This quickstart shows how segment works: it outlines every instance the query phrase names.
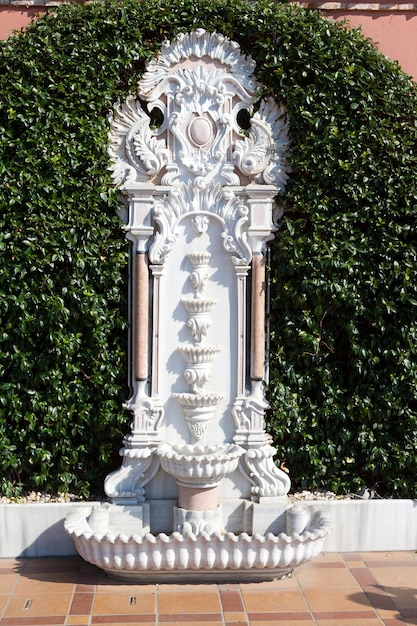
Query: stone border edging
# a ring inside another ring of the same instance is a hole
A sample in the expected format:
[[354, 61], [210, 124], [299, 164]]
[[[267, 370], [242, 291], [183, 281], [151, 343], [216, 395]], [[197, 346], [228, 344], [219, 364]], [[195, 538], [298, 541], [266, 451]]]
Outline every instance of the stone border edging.
[[[417, 500], [373, 500], [364, 501], [360, 500], [320, 500], [302, 501], [309, 506], [318, 506], [327, 511], [332, 519], [333, 529], [323, 542], [323, 552], [392, 551], [417, 550]], [[76, 507], [102, 504], [98, 502], [30, 504], [10, 504], [0, 505], [0, 527], [2, 531], [0, 546], [0, 558], [63, 556], [71, 556], [77, 554], [73, 540], [65, 533], [64, 520], [68, 513]]]

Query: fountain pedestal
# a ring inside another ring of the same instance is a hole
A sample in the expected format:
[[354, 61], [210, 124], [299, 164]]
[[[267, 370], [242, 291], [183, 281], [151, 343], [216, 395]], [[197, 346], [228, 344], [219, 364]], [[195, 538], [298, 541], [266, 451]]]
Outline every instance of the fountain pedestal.
[[[111, 170], [123, 202], [120, 212], [131, 248], [130, 329], [130, 386], [133, 392], [126, 405], [133, 415], [131, 433], [123, 440], [122, 466], [105, 479], [105, 491], [111, 502], [98, 509], [77, 509], [65, 522], [81, 556], [113, 575], [136, 581], [189, 580], [263, 580], [282, 576], [298, 564], [317, 556], [330, 524], [320, 512], [292, 508], [287, 497], [291, 479], [274, 462], [275, 450], [265, 428], [266, 401], [263, 384], [266, 362], [265, 301], [266, 297], [265, 250], [275, 231], [274, 219], [281, 213], [274, 200], [284, 189], [290, 169], [286, 160], [289, 144], [286, 108], [269, 97], [258, 102], [259, 85], [254, 77], [254, 60], [242, 54], [238, 44], [219, 34], [197, 30], [165, 43], [138, 83], [137, 93], [115, 108], [110, 131]], [[156, 109], [162, 121], [159, 127], [151, 126], [150, 113]], [[249, 129], [239, 126], [242, 111], [250, 118]]]

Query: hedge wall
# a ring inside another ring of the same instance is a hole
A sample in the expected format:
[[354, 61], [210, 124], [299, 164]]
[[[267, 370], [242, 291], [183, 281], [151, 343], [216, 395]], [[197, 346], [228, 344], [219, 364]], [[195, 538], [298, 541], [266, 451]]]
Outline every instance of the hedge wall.
[[295, 487], [326, 487], [343, 493], [382, 480], [389, 494], [415, 496], [417, 410], [416, 393], [416, 234], [417, 96], [415, 84], [356, 31], [350, 31], [311, 12], [286, 4], [248, 3], [237, 0], [111, 0], [105, 3], [65, 6], [44, 17], [0, 46], [0, 207], [0, 314], [0, 492], [8, 494], [30, 489], [73, 490], [85, 496], [99, 488], [109, 467], [118, 467], [117, 450], [130, 420], [121, 407], [126, 396], [126, 249], [116, 213], [117, 201], [107, 169], [107, 114], [114, 102], [133, 92], [146, 62], [157, 52], [163, 40], [198, 27], [219, 31], [236, 40], [257, 61], [257, 74], [267, 93], [286, 102], [291, 119], [293, 173], [285, 200], [287, 211], [271, 253], [271, 324], [270, 427], [281, 459], [286, 459]]

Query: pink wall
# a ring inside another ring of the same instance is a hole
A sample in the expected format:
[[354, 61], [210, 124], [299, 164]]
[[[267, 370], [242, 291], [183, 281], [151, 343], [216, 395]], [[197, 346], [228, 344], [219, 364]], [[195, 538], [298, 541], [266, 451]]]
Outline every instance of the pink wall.
[[26, 26], [33, 18], [40, 14], [45, 13], [45, 8], [41, 7], [26, 7], [20, 6], [16, 7], [4, 6], [0, 6], [0, 39], [6, 39], [16, 30], [20, 30]]
[[[322, 14], [336, 20], [347, 19], [353, 27], [362, 26], [364, 35], [374, 40], [377, 44], [379, 49], [391, 59], [399, 61], [402, 68], [417, 81], [417, 10], [332, 10], [322, 10]], [[46, 7], [0, 6], [0, 39], [5, 39], [12, 34], [13, 30], [19, 30], [27, 25], [34, 17], [45, 12]]]
[[323, 15], [339, 20], [347, 19], [350, 25], [355, 28], [361, 26], [363, 34], [373, 40], [381, 52], [391, 59], [399, 62], [404, 71], [417, 80], [417, 10], [409, 10], [405, 11], [397, 10], [393, 11], [371, 10], [367, 11], [355, 10], [348, 12], [340, 10], [336, 11], [327, 11], [322, 11]]

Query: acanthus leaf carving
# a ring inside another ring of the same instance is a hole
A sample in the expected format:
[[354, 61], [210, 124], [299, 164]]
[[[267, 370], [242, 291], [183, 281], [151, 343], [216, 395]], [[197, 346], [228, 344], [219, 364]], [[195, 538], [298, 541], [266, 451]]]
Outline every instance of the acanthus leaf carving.
[[275, 465], [274, 458], [276, 451], [272, 445], [265, 443], [263, 446], [250, 448], [240, 459], [241, 464], [240, 469], [252, 484], [251, 491], [252, 495], [256, 497], [272, 497], [287, 496], [291, 483], [289, 476]]
[[287, 162], [287, 156], [290, 142], [288, 132], [289, 125], [285, 107], [281, 105], [277, 105], [272, 98], [267, 98], [261, 101], [259, 109], [251, 118], [249, 136], [236, 141], [233, 156], [234, 162], [241, 172], [253, 179], [256, 183], [271, 184], [276, 186], [278, 190], [284, 191], [291, 168]]
[[155, 175], [168, 163], [168, 153], [165, 140], [156, 138], [150, 128], [150, 119], [141, 106], [139, 101], [133, 96], [129, 96], [121, 106], [115, 106], [110, 122], [110, 136], [109, 155], [112, 161], [111, 169], [113, 178], [116, 184], [126, 184], [141, 180], [146, 180]]
[[254, 498], [284, 496], [288, 493], [291, 483], [288, 475], [276, 466], [273, 458], [276, 452], [275, 448], [271, 445], [272, 437], [265, 432], [265, 411], [269, 406], [258, 390], [247, 397], [236, 398], [232, 411], [236, 429], [235, 442], [247, 450], [240, 460], [239, 469], [251, 484], [251, 493]]
[[250, 262], [252, 254], [244, 227], [248, 220], [248, 209], [242, 200], [229, 188], [224, 188], [218, 183], [213, 183], [196, 185], [190, 182], [189, 184], [181, 183], [169, 190], [166, 196], [155, 203], [154, 212], [154, 219], [159, 228], [155, 235], [153, 243], [149, 251], [149, 256], [152, 263], [157, 264], [163, 264], [166, 256], [176, 243], [176, 226], [185, 215], [191, 215], [194, 228], [204, 231], [209, 223], [203, 219], [209, 220], [212, 216], [220, 220], [223, 227], [222, 239], [225, 249], [232, 254], [233, 263], [246, 265]]
[[157, 472], [160, 466], [159, 457], [155, 454], [155, 450], [149, 447], [145, 447], [140, 449], [130, 450], [125, 448], [120, 451], [123, 458], [123, 463], [121, 467], [107, 476], [105, 480], [104, 487], [106, 495], [115, 501], [119, 500], [141, 502], [145, 502], [145, 485], [150, 482]]
[[158, 85], [171, 76], [172, 68], [183, 60], [192, 57], [199, 59], [206, 57], [227, 66], [235, 79], [249, 92], [255, 92], [259, 86], [254, 77], [255, 61], [241, 53], [239, 45], [223, 35], [218, 33], [209, 33], [200, 28], [192, 32], [179, 34], [174, 42], [166, 41], [162, 48], [162, 54], [151, 60], [139, 84], [139, 93], [145, 97]]
[[138, 398], [124, 404], [125, 407], [133, 413], [132, 435], [128, 435], [126, 439], [133, 437], [138, 433], [156, 431], [160, 422], [163, 417], [164, 411], [160, 403], [159, 399], [155, 397], [139, 396]]

